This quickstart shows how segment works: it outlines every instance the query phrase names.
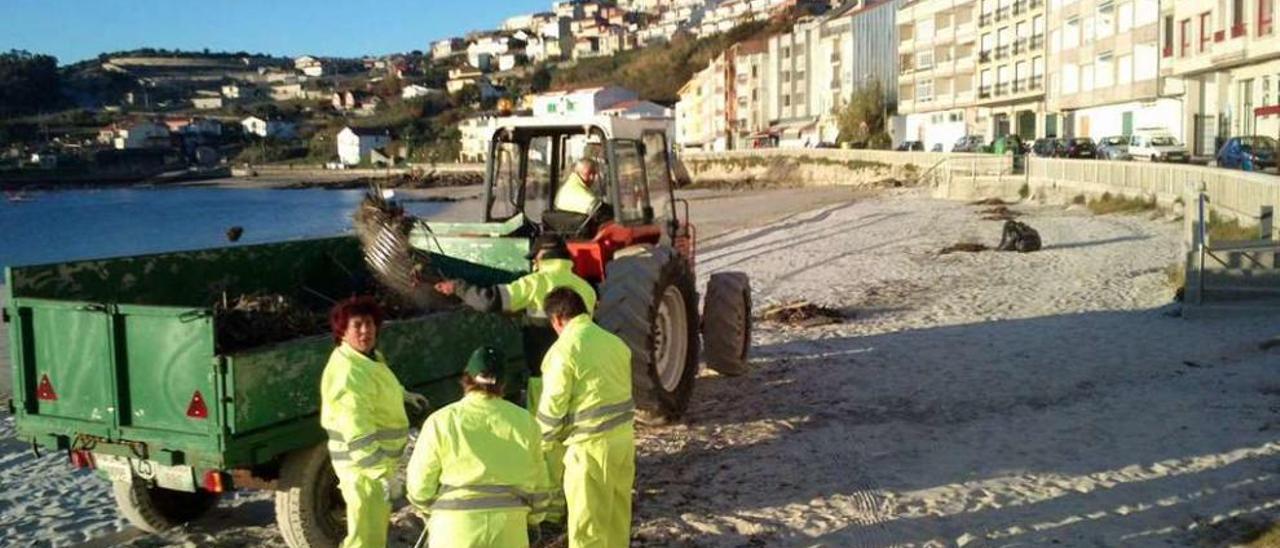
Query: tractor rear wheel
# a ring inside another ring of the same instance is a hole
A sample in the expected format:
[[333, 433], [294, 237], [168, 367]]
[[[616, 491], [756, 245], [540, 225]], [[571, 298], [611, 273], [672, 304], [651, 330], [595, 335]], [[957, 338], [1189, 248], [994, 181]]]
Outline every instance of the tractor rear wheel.
[[146, 532], [155, 533], [196, 520], [201, 517], [216, 505], [219, 495], [202, 490], [192, 492], [178, 491], [149, 485], [141, 480], [135, 479], [127, 482], [121, 481], [113, 482], [113, 494], [120, 512], [132, 525]]
[[731, 376], [746, 375], [749, 371], [747, 359], [751, 341], [751, 290], [748, 276], [741, 272], [712, 273], [707, 286], [702, 317], [702, 330], [704, 358], [708, 367], [724, 375]]
[[333, 469], [326, 444], [319, 444], [312, 447], [296, 451], [287, 455], [281, 467], [278, 490], [275, 499], [276, 522], [285, 541], [291, 548], [325, 548], [339, 546], [347, 531], [345, 503], [338, 488], [338, 479]]
[[596, 315], [597, 323], [624, 340], [631, 349], [633, 389], [638, 421], [649, 424], [662, 424], [679, 419], [688, 406], [697, 373], [699, 351], [697, 293], [693, 274], [686, 260], [669, 246], [638, 245], [621, 250], [607, 266], [605, 280], [600, 289], [600, 301]]

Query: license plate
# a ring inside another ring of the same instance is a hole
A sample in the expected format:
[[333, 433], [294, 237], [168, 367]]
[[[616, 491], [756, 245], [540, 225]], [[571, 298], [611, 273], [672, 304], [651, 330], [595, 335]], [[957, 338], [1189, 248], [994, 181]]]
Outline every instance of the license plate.
[[131, 481], [134, 476], [167, 489], [190, 492], [196, 492], [196, 486], [193, 467], [181, 465], [163, 465], [150, 460], [135, 459], [113, 455], [95, 454], [94, 456], [97, 468], [110, 480], [124, 482]]

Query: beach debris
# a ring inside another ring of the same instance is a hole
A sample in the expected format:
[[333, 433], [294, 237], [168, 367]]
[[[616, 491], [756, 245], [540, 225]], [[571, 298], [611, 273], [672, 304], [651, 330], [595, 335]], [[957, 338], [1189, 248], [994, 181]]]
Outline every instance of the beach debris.
[[1042, 242], [1038, 232], [1025, 223], [1008, 219], [1004, 224], [1001, 242], [996, 249], [1000, 251], [1016, 251], [1022, 253], [1037, 251], [1042, 248]]
[[845, 313], [832, 308], [814, 304], [808, 301], [802, 301], [793, 303], [772, 306], [764, 310], [759, 317], [765, 321], [782, 323], [798, 327], [812, 327], [842, 322], [847, 317]]
[[243, 227], [236, 225], [238, 226], [233, 226], [227, 229], [226, 234], [228, 241], [233, 242], [238, 242], [242, 235], [244, 231]]
[[1263, 342], [1259, 346], [1260, 350], [1267, 351], [1273, 348], [1280, 348], [1280, 336], [1276, 336]]
[[979, 212], [983, 220], [1005, 221], [1012, 220], [1017, 217], [1022, 215], [1022, 213], [1009, 209], [1007, 206], [997, 206]]
[[977, 206], [1005, 206], [1010, 204], [999, 198], [988, 198], [972, 202], [968, 205]]
[[412, 230], [420, 226], [429, 229], [426, 225], [404, 211], [403, 207], [385, 198], [382, 189], [375, 188], [368, 193], [353, 215], [355, 230], [364, 250], [365, 262], [383, 286], [423, 309], [438, 308], [443, 298], [432, 289], [433, 284], [442, 278], [432, 266], [428, 255], [410, 244], [409, 237]]
[[[230, 353], [299, 338], [329, 333], [328, 312], [337, 299], [303, 286], [304, 295], [296, 297], [278, 293], [247, 293], [234, 296], [223, 295], [213, 306], [218, 353]], [[375, 288], [371, 295], [383, 311], [384, 320], [414, 317], [422, 312], [396, 295]]]
[[989, 247], [983, 244], [971, 242], [961, 242], [941, 249], [938, 253], [939, 255], [943, 255], [960, 252], [975, 253], [986, 251], [990, 249]]

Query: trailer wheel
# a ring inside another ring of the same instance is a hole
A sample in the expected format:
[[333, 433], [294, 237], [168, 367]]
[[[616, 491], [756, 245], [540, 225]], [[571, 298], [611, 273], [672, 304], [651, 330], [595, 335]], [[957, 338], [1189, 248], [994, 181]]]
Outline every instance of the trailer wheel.
[[323, 548], [336, 547], [346, 535], [345, 503], [338, 488], [338, 479], [333, 469], [326, 446], [321, 444], [300, 450], [287, 455], [282, 465], [275, 501], [276, 522], [286, 543], [293, 548]]
[[702, 331], [704, 356], [707, 366], [723, 375], [732, 376], [746, 375], [749, 371], [747, 359], [751, 341], [751, 290], [748, 276], [741, 272], [712, 273], [707, 286], [702, 317]]
[[631, 348], [633, 391], [639, 421], [650, 424], [662, 424], [679, 419], [688, 406], [697, 372], [699, 352], [697, 293], [693, 274], [684, 258], [669, 246], [639, 245], [620, 250], [607, 266], [605, 281], [600, 288], [600, 303], [596, 315], [599, 325], [622, 338]]
[[129, 482], [119, 481], [113, 482], [113, 492], [119, 512], [134, 526], [149, 533], [154, 533], [197, 520], [215, 506], [219, 495], [202, 490], [191, 493], [152, 486], [138, 479]]

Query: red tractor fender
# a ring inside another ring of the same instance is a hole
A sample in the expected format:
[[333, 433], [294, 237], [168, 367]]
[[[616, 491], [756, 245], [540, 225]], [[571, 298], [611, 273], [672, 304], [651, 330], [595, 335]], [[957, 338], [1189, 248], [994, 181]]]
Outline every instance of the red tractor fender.
[[586, 280], [597, 283], [604, 280], [605, 265], [612, 260], [617, 251], [633, 245], [645, 243], [656, 244], [661, 240], [662, 228], [657, 225], [626, 226], [611, 222], [604, 225], [591, 240], [567, 242], [574, 264], [574, 273]]

